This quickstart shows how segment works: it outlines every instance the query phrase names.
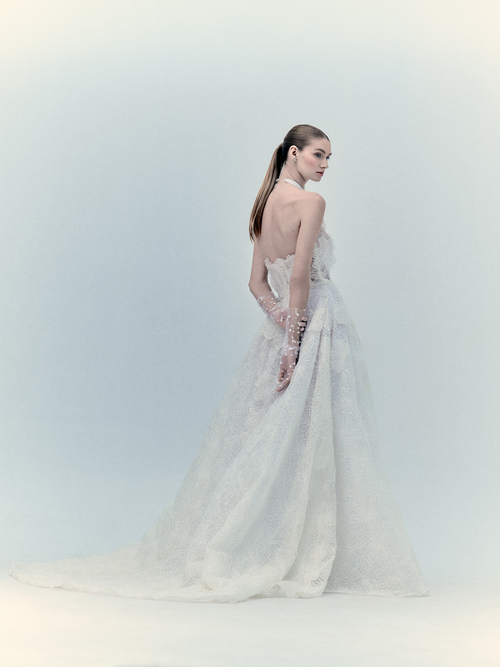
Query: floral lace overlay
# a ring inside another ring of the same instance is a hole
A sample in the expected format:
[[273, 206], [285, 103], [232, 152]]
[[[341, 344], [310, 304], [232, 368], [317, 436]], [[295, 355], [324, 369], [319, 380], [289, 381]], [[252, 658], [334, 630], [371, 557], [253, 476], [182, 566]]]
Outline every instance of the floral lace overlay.
[[[138, 543], [109, 554], [46, 563], [14, 564], [10, 574], [25, 583], [103, 594], [163, 600], [238, 602], [255, 596], [313, 597], [328, 592], [408, 596], [425, 594], [415, 557], [378, 454], [378, 438], [369, 384], [358, 335], [337, 289], [330, 280], [329, 271], [334, 262], [333, 243], [322, 226], [316, 243], [311, 270], [311, 289], [306, 311], [308, 323], [300, 348], [300, 358], [288, 388], [280, 394], [276, 392], [279, 364], [287, 333], [275, 321], [266, 318], [241, 363], [205, 435], [199, 451], [171, 507], [165, 510]], [[266, 263], [273, 287], [286, 306], [289, 295], [288, 286], [294, 260], [294, 256]]]

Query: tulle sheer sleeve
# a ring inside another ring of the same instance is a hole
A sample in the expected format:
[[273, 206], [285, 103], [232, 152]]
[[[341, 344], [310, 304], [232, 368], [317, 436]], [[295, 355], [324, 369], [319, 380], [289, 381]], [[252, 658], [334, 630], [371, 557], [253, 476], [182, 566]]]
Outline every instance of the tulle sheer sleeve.
[[286, 328], [286, 325], [288, 313], [288, 309], [282, 306], [281, 301], [277, 299], [271, 289], [269, 289], [261, 294], [256, 296], [257, 302], [265, 313], [276, 323], [282, 328]]
[[289, 308], [286, 320], [286, 347], [281, 359], [277, 390], [281, 392], [289, 383], [296, 365], [298, 363], [301, 340], [304, 333], [307, 322], [306, 312], [305, 308]]

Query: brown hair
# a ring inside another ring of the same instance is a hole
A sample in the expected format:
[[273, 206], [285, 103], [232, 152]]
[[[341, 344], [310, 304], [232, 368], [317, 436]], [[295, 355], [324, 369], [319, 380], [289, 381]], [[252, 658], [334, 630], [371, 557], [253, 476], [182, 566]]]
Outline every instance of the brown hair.
[[261, 232], [263, 211], [269, 196], [274, 187], [276, 182], [280, 175], [287, 158], [289, 149], [293, 145], [302, 150], [311, 143], [314, 138], [320, 138], [329, 140], [328, 136], [318, 128], [307, 124], [301, 124], [295, 126], [288, 132], [283, 141], [275, 150], [263, 182], [255, 200], [251, 213], [249, 229], [250, 238], [253, 242], [260, 236]]

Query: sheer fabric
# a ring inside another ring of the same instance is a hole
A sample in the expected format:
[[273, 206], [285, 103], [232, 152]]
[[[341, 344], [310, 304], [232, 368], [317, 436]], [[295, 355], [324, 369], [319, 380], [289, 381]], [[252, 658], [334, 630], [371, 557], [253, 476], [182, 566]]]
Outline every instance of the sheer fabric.
[[[205, 435], [199, 451], [171, 507], [167, 508], [138, 542], [109, 554], [46, 563], [14, 564], [11, 573], [17, 580], [35, 585], [112, 595], [163, 600], [237, 602], [253, 597], [283, 596], [308, 598], [331, 592], [401, 596], [427, 594], [420, 580], [419, 569], [380, 460], [377, 431], [368, 379], [356, 330], [328, 271], [334, 261], [333, 243], [322, 226], [316, 242], [311, 271], [311, 289], [306, 311], [308, 323], [301, 342], [300, 359], [287, 390], [276, 392], [280, 360], [288, 344], [288, 332], [271, 318], [266, 318], [239, 367]], [[288, 306], [289, 281], [294, 261], [294, 256], [265, 263], [280, 306]]]

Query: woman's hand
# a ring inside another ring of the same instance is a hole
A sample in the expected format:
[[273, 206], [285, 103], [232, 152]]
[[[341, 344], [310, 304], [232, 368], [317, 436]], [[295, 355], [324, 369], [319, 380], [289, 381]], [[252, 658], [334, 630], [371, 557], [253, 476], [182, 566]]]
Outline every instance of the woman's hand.
[[292, 375], [297, 362], [297, 358], [298, 348], [296, 352], [292, 350], [288, 350], [287, 353], [282, 356], [279, 373], [278, 381], [278, 385], [276, 391], [281, 391], [287, 387], [291, 380]]
[[300, 336], [298, 345], [292, 345], [288, 346], [286, 353], [282, 356], [279, 373], [277, 390], [278, 392], [283, 390], [287, 387], [291, 380], [295, 367], [298, 362], [300, 343], [307, 324], [307, 317], [303, 316], [297, 324], [300, 332]]
[[301, 340], [303, 335], [306, 327], [307, 325], [307, 317], [305, 316], [303, 316], [299, 322], [300, 336], [300, 342]]

